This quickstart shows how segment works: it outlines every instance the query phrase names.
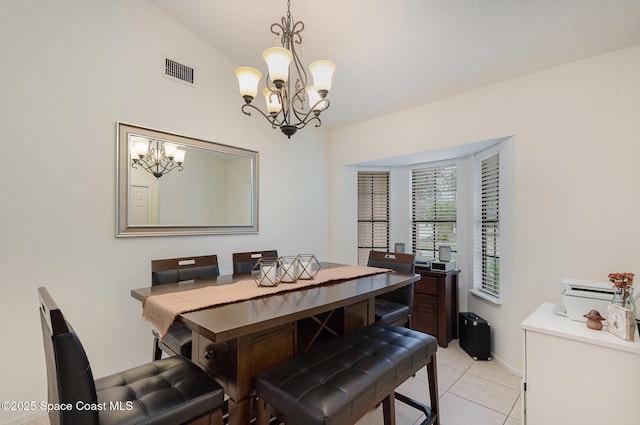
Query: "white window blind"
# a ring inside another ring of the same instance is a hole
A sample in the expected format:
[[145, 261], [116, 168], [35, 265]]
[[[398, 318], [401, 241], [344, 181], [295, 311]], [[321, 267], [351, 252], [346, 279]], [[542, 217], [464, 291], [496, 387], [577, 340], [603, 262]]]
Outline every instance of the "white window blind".
[[499, 154], [495, 153], [483, 158], [479, 158], [476, 163], [475, 182], [475, 219], [476, 223], [474, 271], [476, 289], [498, 298], [500, 297], [500, 220], [499, 207], [500, 203], [499, 192]]
[[412, 170], [412, 227], [413, 253], [417, 256], [437, 259], [437, 253], [440, 245], [447, 245], [451, 247], [451, 259], [455, 260], [457, 256], [457, 166], [453, 164], [416, 169]]
[[388, 251], [389, 245], [389, 171], [362, 171], [358, 173], [358, 264], [362, 265], [366, 265], [370, 250], [379, 250]]

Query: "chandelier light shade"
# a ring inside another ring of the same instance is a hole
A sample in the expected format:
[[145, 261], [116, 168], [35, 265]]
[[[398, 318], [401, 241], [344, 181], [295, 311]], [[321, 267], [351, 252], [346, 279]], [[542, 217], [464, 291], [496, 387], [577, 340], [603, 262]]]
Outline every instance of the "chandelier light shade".
[[265, 98], [266, 107], [268, 112], [271, 116], [276, 116], [282, 109], [282, 105], [277, 95], [267, 88], [263, 89], [263, 94]]
[[312, 62], [309, 66], [313, 78], [314, 86], [318, 93], [324, 98], [331, 89], [332, 77], [335, 70], [335, 65], [333, 62], [326, 60], [319, 60]]
[[329, 107], [327, 96], [331, 88], [335, 64], [327, 60], [318, 60], [311, 63], [309, 67], [313, 82], [308, 81], [308, 75], [295, 49], [295, 45], [302, 45], [301, 33], [305, 24], [301, 21], [294, 22], [290, 12], [290, 1], [287, 1], [287, 13], [280, 22], [271, 25], [271, 32], [281, 38], [281, 47], [272, 47], [265, 50], [262, 56], [267, 65], [268, 74], [265, 79], [265, 87], [262, 91], [265, 98], [266, 113], [251, 102], [256, 98], [262, 73], [257, 69], [249, 67], [239, 67], [235, 71], [239, 84], [240, 95], [246, 100], [241, 110], [247, 115], [251, 115], [251, 109], [255, 110], [268, 120], [273, 128], [278, 128], [289, 138], [299, 130], [314, 120], [316, 128], [321, 126], [320, 113]]
[[282, 88], [282, 85], [287, 82], [289, 74], [289, 66], [293, 57], [291, 52], [287, 49], [279, 47], [273, 47], [265, 50], [263, 54], [263, 58], [267, 64], [269, 75], [274, 84], [278, 88]]
[[135, 170], [139, 167], [159, 178], [175, 169], [179, 171], [183, 170], [182, 164], [183, 164], [186, 152], [177, 145], [160, 141], [161, 140], [148, 139], [140, 137], [133, 137], [129, 144], [130, 148], [131, 165]]
[[240, 67], [234, 70], [239, 82], [239, 87], [241, 95], [246, 99], [248, 97], [252, 99], [256, 97], [257, 89], [259, 82], [262, 77], [262, 73], [255, 68], [247, 67]]

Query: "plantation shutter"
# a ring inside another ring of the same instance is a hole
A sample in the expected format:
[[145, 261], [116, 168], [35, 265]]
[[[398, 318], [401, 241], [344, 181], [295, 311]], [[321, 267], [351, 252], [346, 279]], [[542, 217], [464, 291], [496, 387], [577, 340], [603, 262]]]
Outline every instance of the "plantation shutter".
[[376, 250], [389, 251], [389, 171], [360, 171], [358, 174], [358, 264], [362, 265], [366, 265], [370, 250]]

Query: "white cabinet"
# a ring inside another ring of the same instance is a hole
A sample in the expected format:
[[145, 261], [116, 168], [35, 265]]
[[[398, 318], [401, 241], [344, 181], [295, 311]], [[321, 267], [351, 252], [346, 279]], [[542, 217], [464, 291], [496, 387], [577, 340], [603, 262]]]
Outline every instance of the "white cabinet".
[[637, 329], [634, 342], [627, 342], [607, 332], [606, 327], [600, 331], [589, 330], [584, 323], [553, 314], [553, 304], [544, 303], [522, 323], [524, 339], [524, 371], [522, 400], [525, 425], [550, 425], [554, 424], [573, 425], [611, 424], [616, 425], [640, 425], [640, 340]]

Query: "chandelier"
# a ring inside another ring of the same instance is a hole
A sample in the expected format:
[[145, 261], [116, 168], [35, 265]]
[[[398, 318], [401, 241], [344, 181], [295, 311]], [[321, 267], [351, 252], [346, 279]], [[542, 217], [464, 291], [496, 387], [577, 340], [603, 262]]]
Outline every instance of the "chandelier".
[[146, 171], [153, 174], [157, 179], [177, 168], [180, 172], [183, 169], [182, 165], [186, 153], [183, 149], [178, 149], [178, 145], [157, 140], [137, 137], [130, 143], [131, 167], [137, 170], [139, 165]]
[[321, 126], [320, 113], [329, 107], [329, 101], [326, 97], [331, 88], [331, 81], [336, 64], [327, 60], [318, 60], [311, 63], [309, 69], [313, 78], [313, 85], [307, 85], [307, 74], [295, 49], [296, 44], [302, 45], [301, 33], [305, 27], [302, 21], [294, 22], [290, 12], [290, 1], [287, 0], [287, 15], [281, 18], [281, 23], [271, 24], [271, 33], [281, 37], [281, 47], [272, 47], [265, 50], [263, 56], [268, 68], [268, 74], [265, 80], [266, 86], [262, 92], [265, 98], [267, 114], [251, 103], [257, 94], [258, 86], [262, 73], [253, 67], [240, 67], [234, 70], [239, 82], [240, 93], [246, 102], [241, 109], [247, 115], [251, 115], [250, 109], [256, 110], [271, 123], [272, 128], [279, 128], [288, 138], [312, 121], [316, 122], [316, 127]]

